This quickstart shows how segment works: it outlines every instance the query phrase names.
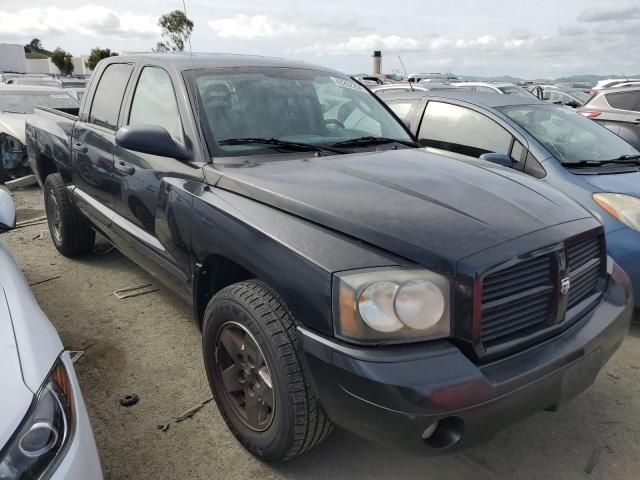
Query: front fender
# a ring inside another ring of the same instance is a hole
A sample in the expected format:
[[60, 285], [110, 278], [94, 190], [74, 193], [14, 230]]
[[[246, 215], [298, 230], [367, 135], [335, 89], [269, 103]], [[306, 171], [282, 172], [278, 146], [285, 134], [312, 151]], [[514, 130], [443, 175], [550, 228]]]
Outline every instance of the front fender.
[[328, 335], [333, 333], [331, 306], [332, 300], [332, 276], [334, 272], [343, 270], [392, 265], [406, 265], [407, 261], [376, 248], [263, 204], [224, 190], [212, 188], [197, 193], [193, 205], [192, 246], [196, 262], [205, 262], [208, 257], [215, 255], [225, 257], [241, 266], [272, 286], [283, 298], [295, 317], [306, 327]]

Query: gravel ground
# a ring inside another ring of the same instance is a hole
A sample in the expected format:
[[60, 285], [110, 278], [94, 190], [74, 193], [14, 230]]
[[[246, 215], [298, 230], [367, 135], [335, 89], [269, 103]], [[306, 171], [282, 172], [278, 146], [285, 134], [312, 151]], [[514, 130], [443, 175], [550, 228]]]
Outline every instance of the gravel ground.
[[[375, 445], [338, 429], [314, 451], [285, 465], [266, 465], [247, 454], [229, 433], [213, 402], [207, 404], [191, 418], [176, 424], [175, 417], [211, 397], [202, 362], [200, 334], [191, 317], [190, 309], [164, 290], [118, 301], [112, 291], [131, 285], [151, 282], [150, 277], [103, 241], [98, 242], [96, 253], [73, 261], [56, 253], [44, 223], [15, 230], [4, 236], [30, 283], [43, 282], [33, 285], [34, 294], [60, 334], [67, 349], [85, 351], [76, 368], [93, 427], [106, 479], [269, 479], [284, 478], [327, 479], [357, 478], [486, 479], [507, 478], [530, 479], [637, 479], [640, 468], [640, 400], [638, 382], [640, 378], [640, 329], [634, 327], [620, 350], [601, 373], [593, 387], [556, 413], [542, 412], [501, 432], [491, 443], [460, 454], [434, 458], [409, 456]], [[15, 193], [19, 221], [44, 215], [40, 190], [32, 189]], [[140, 403], [128, 408], [120, 406], [118, 398], [131, 393], [139, 395]], [[167, 432], [157, 428], [160, 424], [169, 424]]]

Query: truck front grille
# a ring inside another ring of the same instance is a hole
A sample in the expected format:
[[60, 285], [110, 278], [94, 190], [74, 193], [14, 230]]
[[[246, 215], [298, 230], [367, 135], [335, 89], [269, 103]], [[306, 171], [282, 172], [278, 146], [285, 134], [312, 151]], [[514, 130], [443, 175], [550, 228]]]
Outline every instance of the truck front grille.
[[595, 237], [582, 242], [567, 246], [566, 252], [567, 256], [569, 276], [571, 284], [567, 308], [572, 308], [598, 291], [598, 287], [599, 281], [602, 276], [603, 256], [602, 237]]
[[545, 256], [530, 259], [486, 276], [483, 282], [481, 340], [484, 344], [506, 341], [524, 335], [545, 323], [549, 318], [554, 282], [552, 255]]
[[[484, 276], [481, 285], [481, 300], [479, 334], [479, 340], [486, 349], [492, 349], [508, 342], [523, 340], [541, 330], [562, 324], [569, 324], [575, 318], [567, 319], [566, 312], [588, 299], [601, 292], [601, 280], [604, 274], [603, 268], [605, 255], [603, 236], [599, 235], [575, 241], [568, 241], [563, 247], [491, 272]], [[563, 295], [560, 290], [561, 281], [568, 277], [570, 281], [568, 296]], [[574, 317], [579, 312], [571, 312]]]

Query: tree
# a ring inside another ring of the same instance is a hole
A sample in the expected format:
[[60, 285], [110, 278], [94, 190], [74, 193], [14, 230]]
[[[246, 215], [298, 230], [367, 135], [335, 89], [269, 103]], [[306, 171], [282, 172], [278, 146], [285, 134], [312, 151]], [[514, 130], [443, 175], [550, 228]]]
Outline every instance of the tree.
[[74, 70], [74, 66], [72, 60], [72, 55], [58, 47], [51, 53], [51, 60], [54, 64], [60, 71], [63, 75], [70, 75]]
[[160, 52], [183, 52], [186, 44], [192, 32], [194, 24], [191, 20], [187, 18], [184, 11], [176, 10], [160, 17], [158, 23], [161, 28], [161, 34], [163, 41], [158, 43], [153, 51]]
[[34, 38], [29, 42], [28, 46], [32, 48], [33, 49], [41, 49], [43, 48], [40, 39], [36, 38]]
[[85, 66], [90, 70], [94, 70], [98, 62], [102, 59], [119, 55], [115, 52], [111, 52], [109, 48], [101, 49], [100, 47], [96, 47], [92, 49], [88, 58], [85, 62]]

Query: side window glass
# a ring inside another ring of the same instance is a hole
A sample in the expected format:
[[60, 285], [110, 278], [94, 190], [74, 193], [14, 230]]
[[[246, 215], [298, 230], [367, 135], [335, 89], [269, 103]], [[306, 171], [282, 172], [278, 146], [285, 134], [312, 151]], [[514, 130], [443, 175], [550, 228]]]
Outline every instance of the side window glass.
[[415, 102], [409, 101], [396, 101], [394, 102], [389, 102], [388, 107], [402, 120], [406, 119], [411, 109]]
[[[522, 165], [522, 160], [523, 154], [525, 150], [524, 146], [518, 141], [516, 140], [515, 139], [512, 147], [510, 156], [515, 163]], [[516, 169], [518, 166], [520, 165], [516, 165]]]
[[145, 67], [139, 78], [134, 95], [129, 118], [129, 125], [142, 124], [151, 124], [163, 127], [177, 140], [182, 140], [182, 129], [177, 102], [170, 77], [165, 70], [155, 67]]
[[640, 100], [640, 91], [631, 91], [627, 92], [611, 93], [604, 95], [609, 105], [613, 108], [630, 111], [633, 110]]
[[485, 153], [496, 153], [509, 154], [512, 138], [510, 134], [495, 122], [484, 115], [464, 107], [433, 101], [428, 103], [420, 128], [419, 141], [424, 146], [436, 148], [474, 157], [478, 157]]
[[543, 178], [546, 176], [546, 172], [544, 168], [536, 158], [529, 152], [527, 155], [526, 160], [525, 168], [524, 172], [536, 178]]
[[89, 122], [104, 127], [116, 130], [119, 113], [122, 101], [127, 84], [133, 68], [131, 64], [110, 64], [104, 71], [97, 86], [94, 96], [89, 116]]

